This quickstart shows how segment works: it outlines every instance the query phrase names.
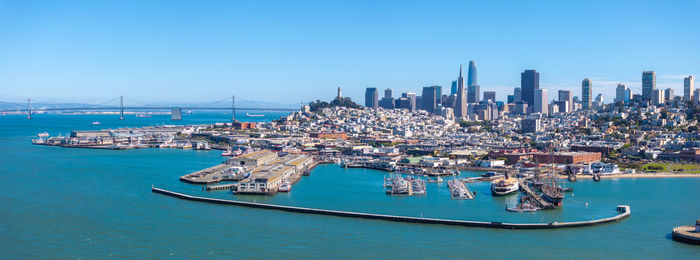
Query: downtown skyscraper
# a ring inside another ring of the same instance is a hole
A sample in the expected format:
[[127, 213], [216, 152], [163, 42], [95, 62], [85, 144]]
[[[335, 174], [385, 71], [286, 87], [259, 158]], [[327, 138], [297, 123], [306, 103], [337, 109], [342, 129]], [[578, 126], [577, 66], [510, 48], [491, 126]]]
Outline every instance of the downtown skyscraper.
[[651, 101], [654, 95], [654, 91], [656, 88], [656, 83], [655, 72], [653, 71], [644, 71], [642, 77], [642, 99], [645, 100]]
[[529, 108], [530, 107], [534, 106], [535, 94], [535, 90], [539, 88], [539, 73], [534, 70], [526, 70], [521, 73], [521, 100], [528, 104]]
[[689, 76], [685, 78], [684, 79], [684, 91], [683, 100], [687, 101], [691, 101], [694, 91], [694, 78], [693, 76]]
[[590, 109], [592, 104], [592, 84], [590, 79], [588, 78], [587, 78], [582, 81], [582, 109]]
[[470, 61], [469, 64], [468, 72], [467, 89], [467, 102], [470, 103], [478, 103], [480, 100], [480, 87], [477, 82], [477, 74], [475, 61]]
[[377, 108], [378, 106], [378, 92], [377, 88], [366, 88], [365, 99], [365, 106], [368, 107], [373, 108]]
[[463, 72], [462, 65], [460, 65], [459, 78], [458, 76], [457, 83], [457, 98], [455, 106], [455, 117], [457, 118], [461, 118], [467, 116], [467, 102], [465, 94], [464, 83]]

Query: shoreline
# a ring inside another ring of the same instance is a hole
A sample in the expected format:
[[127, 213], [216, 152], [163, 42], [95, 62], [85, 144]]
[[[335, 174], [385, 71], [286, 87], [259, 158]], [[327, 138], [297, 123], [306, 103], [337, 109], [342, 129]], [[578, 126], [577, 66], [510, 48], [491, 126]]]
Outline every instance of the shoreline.
[[[644, 173], [624, 174], [604, 175], [600, 175], [601, 179], [629, 178], [700, 178], [700, 173], [679, 173], [663, 172], [658, 173]], [[592, 175], [578, 174], [575, 176], [578, 178], [592, 178]]]

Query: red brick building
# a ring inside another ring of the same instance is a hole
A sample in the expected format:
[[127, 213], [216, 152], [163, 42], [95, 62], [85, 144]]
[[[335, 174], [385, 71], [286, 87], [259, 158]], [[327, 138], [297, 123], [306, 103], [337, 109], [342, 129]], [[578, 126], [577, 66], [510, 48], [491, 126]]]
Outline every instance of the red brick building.
[[343, 139], [347, 139], [347, 134], [343, 132], [317, 132], [315, 133], [310, 133], [310, 137], [312, 138], [327, 139], [339, 139], [337, 138]]
[[238, 130], [242, 130], [251, 129], [256, 127], [256, 123], [254, 122], [234, 122], [232, 125], [233, 128]]
[[600, 161], [602, 156], [601, 152], [566, 152], [562, 153], [551, 153], [553, 154], [545, 153], [539, 153], [533, 155], [533, 160], [538, 163], [545, 163], [568, 164], [591, 163]]

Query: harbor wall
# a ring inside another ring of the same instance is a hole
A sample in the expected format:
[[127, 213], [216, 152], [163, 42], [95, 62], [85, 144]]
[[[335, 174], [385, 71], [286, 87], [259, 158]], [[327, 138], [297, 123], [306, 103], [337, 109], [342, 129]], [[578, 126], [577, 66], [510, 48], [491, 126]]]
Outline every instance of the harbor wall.
[[631, 212], [630, 207], [625, 205], [616, 207], [620, 214], [612, 217], [594, 220], [574, 222], [531, 223], [514, 223], [492, 222], [457, 220], [414, 217], [390, 215], [366, 213], [319, 209], [278, 205], [220, 199], [200, 197], [179, 193], [158, 188], [152, 186], [152, 192], [186, 200], [211, 203], [240, 206], [253, 208], [268, 209], [300, 213], [346, 217], [370, 219], [375, 219], [398, 222], [451, 225], [473, 227], [512, 229], [542, 229], [565, 228], [580, 227], [589, 226], [618, 221], [629, 216]]

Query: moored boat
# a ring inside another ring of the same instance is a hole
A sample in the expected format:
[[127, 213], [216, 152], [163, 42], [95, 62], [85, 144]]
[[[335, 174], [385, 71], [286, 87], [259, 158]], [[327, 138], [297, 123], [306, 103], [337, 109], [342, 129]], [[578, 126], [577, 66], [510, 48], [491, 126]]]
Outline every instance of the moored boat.
[[507, 174], [504, 178], [494, 180], [492, 183], [491, 188], [492, 194], [497, 196], [501, 196], [516, 192], [519, 188], [519, 184], [517, 179], [513, 177], [509, 177]]
[[278, 189], [279, 192], [287, 192], [291, 191], [291, 183], [288, 181], [286, 179]]

